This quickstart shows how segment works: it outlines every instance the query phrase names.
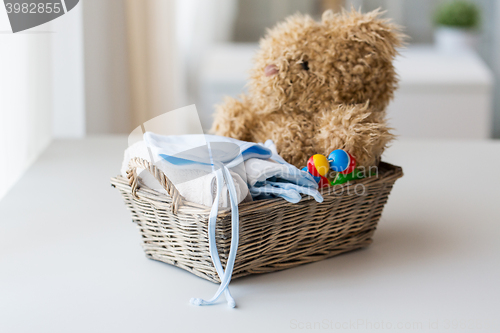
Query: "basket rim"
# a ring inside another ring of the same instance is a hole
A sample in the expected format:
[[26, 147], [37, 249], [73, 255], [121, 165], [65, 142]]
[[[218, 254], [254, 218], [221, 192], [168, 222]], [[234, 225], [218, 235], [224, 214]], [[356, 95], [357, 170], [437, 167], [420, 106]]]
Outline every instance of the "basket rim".
[[[385, 162], [380, 162], [378, 169], [379, 170], [378, 177], [369, 177], [350, 181], [344, 184], [333, 187], [340, 186], [341, 190], [350, 189], [359, 184], [367, 186], [378, 184], [384, 182], [389, 182], [393, 183], [398, 179], [403, 177], [403, 171], [401, 167]], [[136, 192], [139, 200], [147, 201], [156, 205], [170, 207], [172, 200], [169, 195], [149, 188], [145, 185], [141, 183]], [[210, 213], [211, 207], [206, 206], [188, 201], [184, 199], [178, 209], [178, 213], [189, 214], [199, 214], [204, 215]], [[240, 212], [249, 209], [262, 209], [276, 204], [276, 203], [285, 200], [282, 198], [273, 198], [247, 202], [238, 204], [238, 208]], [[117, 187], [122, 190], [132, 193], [132, 189], [128, 180], [124, 177], [119, 175], [111, 178], [111, 183], [113, 187]], [[219, 208], [219, 217], [230, 213], [230, 207], [225, 208]], [[330, 190], [326, 193], [322, 193], [323, 197], [328, 196], [340, 196]], [[302, 195], [302, 201], [315, 200], [310, 196]]]
[[[377, 184], [383, 182], [393, 182], [403, 176], [403, 172], [401, 167], [384, 162], [380, 162], [378, 168], [382, 171], [378, 177], [369, 177], [361, 179], [353, 180], [346, 183], [340, 185], [330, 186], [329, 189], [334, 188], [338, 186], [342, 189], [350, 189], [358, 184], [369, 185]], [[240, 203], [239, 206], [240, 209], [250, 206], [254, 209], [258, 203], [258, 207], [263, 208], [269, 204], [273, 204], [279, 201], [283, 201], [285, 199], [277, 197], [279, 198], [265, 199], [248, 202]], [[330, 196], [340, 196], [333, 191], [329, 190], [322, 193], [321, 193], [323, 197]], [[310, 196], [303, 195], [301, 200], [314, 200], [314, 198]]]

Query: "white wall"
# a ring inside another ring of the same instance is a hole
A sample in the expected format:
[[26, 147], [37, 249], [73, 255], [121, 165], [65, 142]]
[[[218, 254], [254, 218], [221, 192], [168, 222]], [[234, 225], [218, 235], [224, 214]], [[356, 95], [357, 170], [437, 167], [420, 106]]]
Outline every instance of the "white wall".
[[4, 175], [0, 184], [0, 198], [1, 198], [48, 145], [54, 137], [83, 137], [85, 133], [85, 122], [82, 17], [81, 5], [53, 21], [13, 35], [3, 4], [0, 8], [0, 39], [0, 175]]
[[40, 26], [29, 31], [12, 34], [7, 15], [3, 5], [0, 8], [0, 31], [5, 32], [0, 34], [0, 175], [2, 175], [0, 183], [0, 199], [12, 185], [16, 182], [26, 169], [46, 147], [50, 142], [52, 134], [52, 109], [51, 52], [51, 35], [46, 26]]

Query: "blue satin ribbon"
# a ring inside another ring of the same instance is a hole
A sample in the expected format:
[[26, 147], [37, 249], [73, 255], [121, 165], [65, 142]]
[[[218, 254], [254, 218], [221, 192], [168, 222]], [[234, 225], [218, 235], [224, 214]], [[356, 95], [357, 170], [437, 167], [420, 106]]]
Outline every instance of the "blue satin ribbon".
[[[208, 227], [209, 249], [210, 254], [218, 275], [221, 281], [220, 285], [214, 296], [210, 299], [206, 300], [199, 298], [193, 298], [189, 301], [194, 305], [213, 305], [224, 291], [229, 307], [234, 308], [236, 304], [234, 299], [231, 295], [228, 287], [231, 280], [239, 241], [239, 220], [238, 203], [233, 179], [228, 168], [224, 165], [220, 164], [215, 172], [217, 184], [217, 193], [209, 215]], [[231, 208], [231, 213], [232, 229], [231, 242], [229, 256], [227, 261], [226, 270], [223, 269], [217, 249], [215, 235], [219, 202], [224, 180], [227, 185], [229, 193]]]

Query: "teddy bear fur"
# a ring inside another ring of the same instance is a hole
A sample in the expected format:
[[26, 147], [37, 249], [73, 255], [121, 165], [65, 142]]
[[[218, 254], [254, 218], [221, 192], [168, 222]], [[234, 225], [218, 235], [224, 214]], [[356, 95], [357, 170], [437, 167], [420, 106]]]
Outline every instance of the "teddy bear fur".
[[402, 35], [398, 27], [381, 18], [379, 10], [364, 14], [353, 9], [336, 14], [327, 10], [319, 23], [307, 15], [296, 14], [274, 27], [260, 42], [260, 49], [256, 54], [249, 84], [249, 93], [237, 99], [226, 97], [224, 103], [217, 106], [212, 131], [220, 135], [247, 141], [264, 142], [268, 139], [273, 140], [280, 155], [288, 162], [300, 168], [305, 166], [309, 157], [318, 153], [327, 156], [333, 149], [345, 149], [357, 159], [358, 165], [366, 167], [377, 165], [384, 150], [393, 137], [386, 122], [386, 108], [397, 86], [397, 78], [392, 61], [397, 54], [396, 48], [402, 45]]

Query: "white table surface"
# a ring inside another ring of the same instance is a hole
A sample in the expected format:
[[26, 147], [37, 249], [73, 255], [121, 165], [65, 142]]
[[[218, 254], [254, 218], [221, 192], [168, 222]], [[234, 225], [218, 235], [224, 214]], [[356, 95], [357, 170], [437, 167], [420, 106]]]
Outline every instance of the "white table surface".
[[387, 152], [385, 160], [404, 167], [405, 176], [396, 183], [371, 246], [366, 249], [280, 272], [243, 278], [231, 282], [231, 290], [239, 307], [230, 310], [223, 304], [210, 307], [192, 307], [187, 301], [192, 297], [211, 297], [217, 286], [177, 268], [147, 259], [142, 252], [139, 233], [123, 203], [120, 194], [109, 185], [109, 178], [118, 173], [126, 137], [101, 137], [82, 140], [55, 141], [0, 203], [0, 332], [272, 332], [309, 331], [308, 324], [317, 331], [375, 331], [500, 332], [500, 286], [500, 240], [500, 142], [471, 141], [443, 142], [406, 141], [397, 143]]

